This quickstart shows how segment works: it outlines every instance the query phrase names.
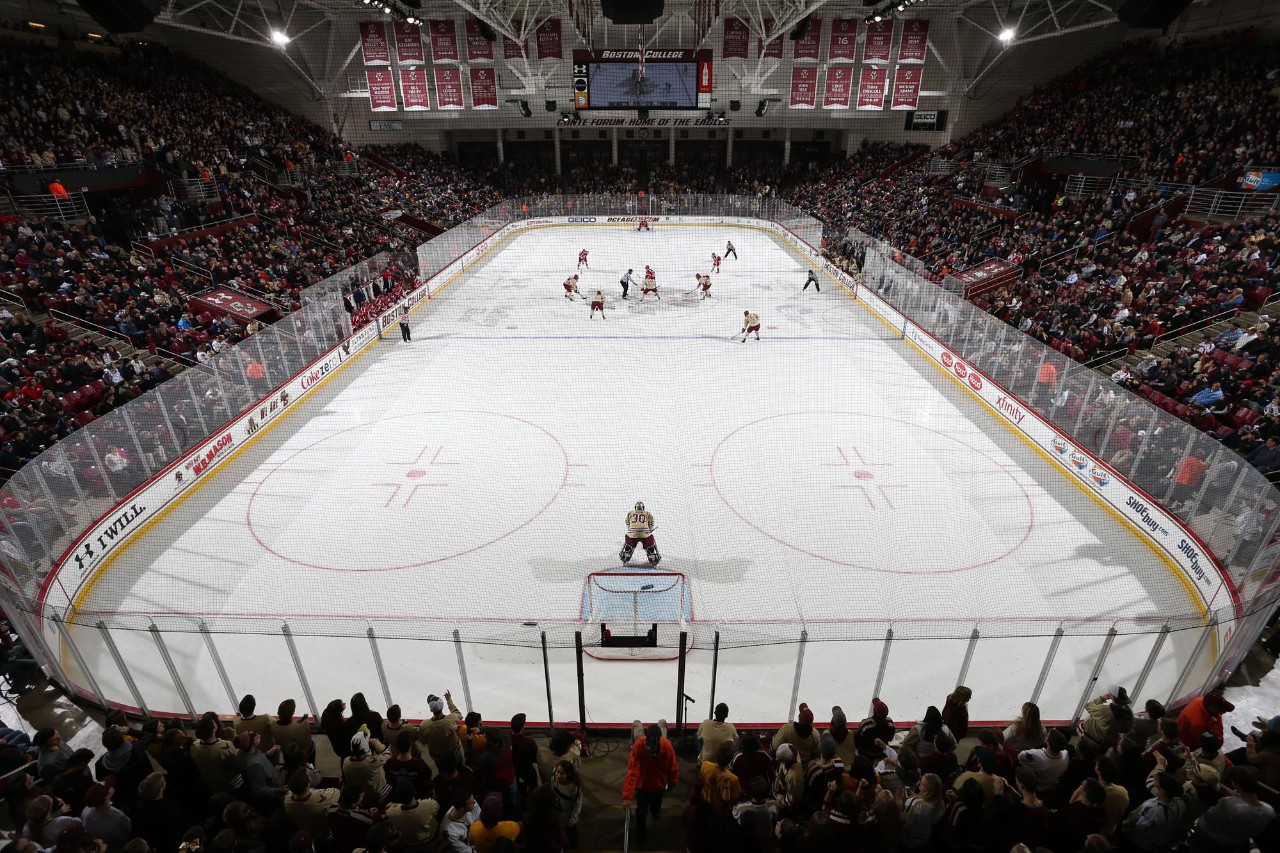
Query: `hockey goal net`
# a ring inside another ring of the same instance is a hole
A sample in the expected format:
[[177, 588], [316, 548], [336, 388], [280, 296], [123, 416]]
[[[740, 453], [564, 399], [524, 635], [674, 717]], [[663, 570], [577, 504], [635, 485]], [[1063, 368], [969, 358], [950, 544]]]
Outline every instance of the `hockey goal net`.
[[593, 572], [587, 576], [582, 609], [582, 620], [593, 625], [597, 632], [603, 623], [614, 636], [642, 636], [656, 624], [658, 628], [658, 647], [605, 647], [598, 644], [599, 638], [584, 650], [592, 657], [604, 660], [670, 660], [678, 657], [678, 636], [685, 623], [692, 619], [692, 607], [686, 578], [683, 573], [652, 570]]

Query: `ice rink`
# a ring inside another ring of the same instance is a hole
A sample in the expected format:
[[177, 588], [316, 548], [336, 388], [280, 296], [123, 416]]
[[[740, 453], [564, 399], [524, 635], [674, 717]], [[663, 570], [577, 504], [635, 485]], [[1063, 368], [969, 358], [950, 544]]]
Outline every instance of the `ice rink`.
[[[412, 344], [395, 331], [320, 387], [299, 411], [268, 431], [130, 546], [80, 604], [76, 636], [96, 637], [94, 612], [128, 613], [191, 632], [165, 635], [196, 709], [227, 709], [228, 693], [254, 692], [262, 709], [303, 693], [280, 625], [287, 618], [316, 703], [362, 690], [376, 706], [382, 694], [365, 628], [374, 626], [391, 696], [410, 718], [425, 714], [426, 694], [451, 689], [461, 704], [463, 672], [474, 708], [493, 720], [521, 711], [546, 720], [540, 632], [554, 636], [549, 663], [557, 721], [578, 718], [573, 651], [562, 643], [582, 617], [585, 578], [617, 567], [626, 511], [639, 500], [656, 516], [662, 570], [684, 573], [697, 637], [686, 684], [694, 720], [709, 711], [712, 655], [704, 638], [722, 632], [716, 700], [728, 702], [737, 721], [780, 722], [789, 718], [793, 679], [802, 654], [799, 696], [822, 717], [834, 703], [861, 715], [883, 668], [881, 694], [899, 720], [916, 718], [953, 688], [967, 656], [974, 719], [1008, 718], [1032, 693], [1056, 627], [1069, 626], [1059, 648], [1039, 701], [1048, 720], [1071, 714], [1113, 620], [1152, 620], [1191, 608], [1186, 588], [1154, 552], [901, 340], [832, 279], [803, 293], [803, 259], [761, 229], [663, 224], [644, 234], [628, 226], [550, 226], [510, 237], [414, 313]], [[596, 723], [675, 716], [675, 663], [587, 660], [587, 716]], [[151, 710], [183, 711], [147, 631], [112, 631]], [[1098, 681], [1132, 684], [1157, 638], [1148, 634], [1117, 638]], [[1173, 636], [1150, 677], [1148, 693], [1164, 700], [1196, 638]], [[580, 270], [582, 293], [604, 292], [607, 318], [589, 319], [587, 304], [563, 296], [580, 248], [590, 250], [590, 269]], [[655, 267], [662, 300], [621, 299], [621, 274]], [[85, 642], [105, 692], [128, 695], [101, 643]], [[688, 292], [729, 238], [737, 245], [703, 301]], [[735, 339], [745, 309], [762, 317], [761, 341]], [[497, 640], [454, 647], [451, 632]], [[214, 643], [228, 671], [224, 682], [207, 651]]]

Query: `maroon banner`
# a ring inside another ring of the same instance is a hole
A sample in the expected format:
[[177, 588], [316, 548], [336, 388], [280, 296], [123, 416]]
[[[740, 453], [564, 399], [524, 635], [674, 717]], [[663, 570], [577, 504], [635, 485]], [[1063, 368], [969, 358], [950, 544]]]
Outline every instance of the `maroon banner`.
[[849, 109], [853, 73], [853, 68], [842, 66], [827, 68], [823, 105], [823, 109]]
[[233, 288], [217, 287], [193, 295], [190, 301], [203, 306], [200, 310], [211, 310], [220, 315], [231, 315], [244, 324], [255, 319], [261, 319], [273, 314], [275, 310], [271, 305], [247, 295]]
[[393, 23], [393, 31], [397, 60], [400, 65], [407, 65], [424, 64], [425, 60], [420, 28], [416, 26], [397, 21]]
[[438, 108], [442, 110], [449, 109], [464, 109], [464, 103], [461, 73], [459, 68], [450, 66], [434, 67]]
[[855, 62], [856, 55], [857, 20], [852, 18], [839, 18], [833, 20], [829, 44], [828, 62]]
[[470, 82], [472, 97], [472, 106], [476, 109], [498, 109], [496, 78], [496, 69], [486, 67], [470, 68]]
[[819, 57], [821, 41], [821, 19], [812, 18], [809, 28], [803, 37], [794, 41], [793, 54], [793, 61], [817, 61]]
[[893, 39], [894, 23], [891, 19], [867, 24], [867, 30], [863, 54], [863, 62], [868, 64], [889, 63]]
[[378, 65], [387, 66], [391, 64], [388, 41], [384, 22], [361, 22], [359, 26], [361, 43], [365, 65]]
[[729, 17], [725, 19], [722, 52], [722, 59], [747, 59], [749, 51], [750, 31], [746, 23], [736, 18]]
[[468, 62], [487, 61], [493, 61], [494, 57], [493, 43], [484, 38], [480, 33], [478, 21], [474, 19], [468, 19], [465, 23], [465, 34]]
[[561, 28], [561, 21], [557, 18], [547, 19], [538, 29], [536, 36], [537, 51], [539, 60], [548, 59], [563, 59]]
[[922, 64], [926, 61], [929, 21], [925, 19], [912, 19], [905, 22], [901, 41], [899, 47], [898, 60], [899, 64]]
[[878, 110], [882, 109], [888, 78], [887, 70], [879, 68], [865, 68], [861, 70], [856, 110]]
[[430, 109], [428, 82], [425, 68], [418, 67], [411, 67], [399, 69], [401, 95], [404, 111], [425, 111]]
[[790, 98], [789, 107], [794, 108], [814, 109], [816, 102], [816, 89], [817, 69], [812, 67], [794, 67], [791, 76]]
[[760, 40], [757, 53], [758, 57], [773, 58], [781, 59], [783, 55], [783, 40], [777, 30], [776, 22], [772, 19], [765, 18], [763, 22], [764, 30], [771, 40], [767, 42]]
[[895, 73], [891, 106], [891, 110], [915, 110], [917, 106], [920, 90], [923, 69], [916, 67], [903, 67], [899, 66]]
[[[504, 59], [516, 59], [526, 57], [525, 49], [528, 45], [523, 45], [503, 35], [503, 53]], [[522, 31], [522, 19], [512, 19], [510, 24], [512, 31], [518, 33]]]
[[390, 69], [366, 69], [366, 73], [371, 110], [375, 112], [396, 111], [397, 107], [393, 75]]
[[459, 62], [460, 58], [456, 36], [456, 26], [453, 20], [436, 20], [428, 21], [433, 59], [434, 63], [449, 62]]

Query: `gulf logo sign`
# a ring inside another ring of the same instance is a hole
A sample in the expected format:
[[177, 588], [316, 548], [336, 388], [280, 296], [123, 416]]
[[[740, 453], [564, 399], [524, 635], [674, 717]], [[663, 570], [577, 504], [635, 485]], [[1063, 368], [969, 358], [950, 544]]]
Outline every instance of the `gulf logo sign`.
[[1052, 440], [1051, 445], [1053, 450], [1059, 454], [1062, 455], [1066, 454], [1068, 447], [1067, 441], [1062, 436], [1055, 436]]
[[1077, 451], [1072, 451], [1069, 458], [1073, 466], [1078, 470], [1084, 472], [1089, 466], [1089, 460], [1086, 455]]
[[1106, 486], [1111, 482], [1111, 478], [1108, 472], [1101, 468], [1094, 466], [1090, 468], [1089, 476], [1095, 487], [1102, 488]]

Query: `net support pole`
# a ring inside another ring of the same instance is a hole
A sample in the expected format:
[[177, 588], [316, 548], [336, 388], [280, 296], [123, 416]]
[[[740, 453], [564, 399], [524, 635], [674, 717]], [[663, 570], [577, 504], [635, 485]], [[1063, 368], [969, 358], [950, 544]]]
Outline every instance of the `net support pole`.
[[792, 690], [789, 706], [786, 713], [786, 719], [791, 719], [798, 705], [798, 699], [802, 674], [805, 651], [808, 639], [807, 630], [802, 630], [800, 637]]
[[718, 630], [714, 633], [713, 642], [713, 654], [708, 719], [712, 718], [714, 714], [716, 686], [718, 671], [718, 662], [720, 646], [720, 633]]
[[685, 707], [684, 699], [685, 693], [686, 668], [687, 652], [686, 648], [687, 640], [687, 631], [681, 631], [679, 635], [679, 646], [677, 680], [677, 697], [676, 730], [682, 744], [683, 742]]
[[545, 682], [548, 711], [548, 721], [549, 729], [551, 734], [555, 734], [555, 729], [551, 682], [549, 666], [549, 659], [548, 646], [546, 632], [542, 630], [541, 635], [541, 646], [544, 669], [544, 678]]
[[465, 705], [469, 710], [474, 709], [469, 688], [469, 679], [466, 668], [462, 642], [460, 637], [460, 633], [458, 629], [454, 629], [452, 633], [458, 665], [459, 674], [462, 682]]
[[1096, 659], [1089, 679], [1085, 685], [1071, 718], [1072, 721], [1078, 720], [1090, 696], [1094, 694], [1099, 676], [1112, 647], [1118, 633], [1113, 624], [1107, 635]]
[[1170, 706], [1180, 696], [1182, 688], [1200, 658], [1209, 639], [1216, 631], [1218, 621], [1215, 616], [1203, 629], [1191, 654], [1181, 671], [1178, 678], [1165, 703], [1166, 707]]
[[209, 628], [201, 619], [198, 623], [198, 629], [204, 641], [218, 675], [228, 697], [230, 707], [237, 707], [238, 700]]
[[1153, 669], [1164, 644], [1171, 630], [1169, 624], [1165, 622], [1155, 640], [1138, 678], [1130, 692], [1131, 701], [1136, 703], [1142, 694], [1143, 689], [1150, 674]]
[[139, 689], [105, 622], [100, 620], [96, 625], [104, 643], [116, 664], [127, 686], [135, 701], [137, 707], [145, 718], [150, 719], [151, 715], [143, 699]]
[[[49, 617], [56, 627], [62, 641], [71, 652], [73, 659], [88, 682], [91, 690], [100, 707], [107, 710], [108, 706], [105, 696], [92, 672], [88, 667], [76, 644], [72, 639], [70, 633], [61, 617], [52, 612]], [[66, 683], [69, 688], [74, 688], [69, 676]]]
[[376, 634], [373, 627], [369, 626], [366, 632], [370, 644], [371, 652], [387, 708], [394, 704], [391, 696], [389, 685], [377, 640]]
[[974, 628], [971, 634], [956, 683], [956, 687], [963, 685], [978, 643], [980, 638], [980, 629]]
[[148, 629], [168, 671], [175, 688], [188, 712], [190, 719], [194, 721], [198, 718], [194, 705], [176, 667], [158, 626], [152, 623]]
[[1037, 703], [1047, 679], [1050, 670], [1058, 652], [1062, 638], [1066, 632], [1060, 624], [1054, 634], [1030, 699], [1031, 703]]
[[[892, 628], [888, 628], [886, 632], [876, 678], [872, 693], [873, 698], [879, 696], [882, 688], [887, 667], [894, 635]], [[868, 717], [871, 714], [870, 708], [872, 703], [869, 703]]]
[[583, 660], [584, 655], [583, 651], [582, 634], [579, 629], [575, 634], [576, 675], [579, 717], [579, 725], [585, 730], [586, 726], [585, 691]]
[[302, 688], [313, 717], [318, 722], [321, 717], [310, 686], [291, 630], [286, 622], [281, 625], [281, 632], [284, 637]]

